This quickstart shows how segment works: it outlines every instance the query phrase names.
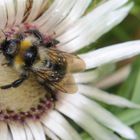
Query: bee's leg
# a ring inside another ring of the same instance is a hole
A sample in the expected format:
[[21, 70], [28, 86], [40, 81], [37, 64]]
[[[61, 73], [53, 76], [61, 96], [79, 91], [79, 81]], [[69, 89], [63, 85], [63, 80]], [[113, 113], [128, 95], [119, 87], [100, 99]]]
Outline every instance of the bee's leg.
[[61, 42], [57, 41], [59, 40], [53, 39], [44, 44], [43, 45], [47, 48], [55, 47], [55, 46]]
[[52, 40], [52, 41], [54, 45], [56, 45], [60, 43], [61, 42], [55, 39]]
[[27, 75], [21, 75], [21, 77], [10, 84], [5, 85], [0, 87], [2, 89], [8, 89], [13, 87], [14, 88], [15, 88], [21, 85], [28, 77]]
[[2, 63], [1, 66], [9, 66], [11, 64], [8, 62], [4, 62], [6, 63]]
[[49, 92], [51, 96], [51, 98], [53, 101], [57, 101], [56, 93], [51, 87], [46, 84], [44, 84], [44, 86], [48, 93]]
[[29, 33], [34, 35], [35, 37], [39, 39], [42, 44], [44, 39], [43, 38], [43, 37], [39, 31], [34, 29], [32, 29], [27, 31], [24, 33]]
[[8, 61], [2, 63], [1, 66], [11, 66], [12, 64], [12, 60], [9, 59]]
[[25, 36], [24, 33], [20, 33], [17, 35], [20, 41], [23, 40], [24, 40]]

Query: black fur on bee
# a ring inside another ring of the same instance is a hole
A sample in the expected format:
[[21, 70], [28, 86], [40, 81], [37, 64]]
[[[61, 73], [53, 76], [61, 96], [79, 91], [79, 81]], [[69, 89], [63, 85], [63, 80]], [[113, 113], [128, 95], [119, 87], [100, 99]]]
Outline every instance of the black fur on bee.
[[12, 60], [18, 51], [18, 46], [20, 42], [20, 40], [16, 39], [7, 40], [7, 39], [3, 41], [1, 45], [0, 49], [3, 54], [8, 61], [9, 64], [12, 64]]

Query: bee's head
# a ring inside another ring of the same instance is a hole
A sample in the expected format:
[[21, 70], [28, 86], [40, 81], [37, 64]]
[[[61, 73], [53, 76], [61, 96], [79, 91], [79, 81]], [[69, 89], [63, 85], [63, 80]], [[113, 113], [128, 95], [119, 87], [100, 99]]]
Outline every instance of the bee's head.
[[7, 40], [7, 38], [1, 43], [0, 48], [0, 49], [3, 54], [6, 58], [13, 58], [17, 52], [18, 50], [18, 48], [20, 41], [16, 39], [13, 39]]

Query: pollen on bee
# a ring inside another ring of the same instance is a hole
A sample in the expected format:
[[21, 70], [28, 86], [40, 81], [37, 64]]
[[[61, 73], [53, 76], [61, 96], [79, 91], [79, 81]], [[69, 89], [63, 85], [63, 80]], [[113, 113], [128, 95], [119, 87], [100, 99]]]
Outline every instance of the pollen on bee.
[[15, 58], [15, 68], [21, 67], [22, 64], [24, 64], [24, 62], [21, 56], [19, 55], [18, 54]]
[[20, 45], [21, 49], [25, 49], [30, 47], [31, 45], [32, 47], [32, 44], [30, 40], [26, 39], [22, 41], [21, 41]]

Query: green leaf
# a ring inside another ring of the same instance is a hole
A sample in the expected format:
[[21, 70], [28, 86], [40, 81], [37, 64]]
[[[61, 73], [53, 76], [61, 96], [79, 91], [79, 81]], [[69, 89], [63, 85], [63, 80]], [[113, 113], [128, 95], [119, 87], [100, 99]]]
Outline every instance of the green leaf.
[[[130, 100], [131, 100], [132, 96], [133, 93], [134, 95], [134, 89], [137, 81], [137, 77], [139, 73], [140, 63], [139, 59], [140, 57], [137, 57], [139, 58], [135, 60], [132, 65], [132, 69], [130, 74], [126, 80], [121, 86], [118, 90], [118, 91], [117, 95], [120, 96], [124, 97]], [[114, 107], [110, 107], [110, 111], [114, 113], [115, 114], [121, 113], [121, 112], [125, 110], [126, 109], [122, 109]]]
[[140, 71], [140, 57], [139, 57], [133, 62], [132, 66], [132, 69], [130, 74], [126, 81], [124, 83], [121, 87], [118, 92], [118, 95], [131, 99], [132, 95], [133, 94], [134, 94], [135, 87], [137, 80], [138, 75]]
[[129, 110], [126, 110], [122, 112], [117, 115], [119, 119], [123, 121], [125, 124], [130, 125], [130, 126], [135, 124], [139, 122], [140, 122], [140, 110], [133, 110], [127, 109]]
[[137, 123], [134, 127], [134, 129], [138, 136], [138, 140], [140, 139], [140, 123]]
[[92, 138], [85, 132], [84, 131], [81, 135], [82, 140], [93, 140], [93, 138]]
[[[136, 78], [135, 77], [135, 81], [134, 82], [131, 78], [132, 81], [131, 82], [134, 87], [133, 91], [131, 92], [133, 93], [132, 96], [131, 100], [134, 102], [138, 103], [139, 105], [140, 103], [140, 57], [138, 57], [138, 58], [135, 62], [133, 66], [134, 74]], [[127, 124], [129, 125], [133, 125], [139, 122], [140, 122], [140, 110], [128, 110], [124, 111], [118, 115], [119, 118]]]
[[137, 61], [136, 61], [138, 66], [139, 66], [138, 68], [137, 66], [137, 68], [138, 72], [135, 85], [134, 87], [133, 96], [132, 94], [132, 99], [131, 100], [135, 102], [140, 104], [140, 63], [140, 59], [139, 57]]

